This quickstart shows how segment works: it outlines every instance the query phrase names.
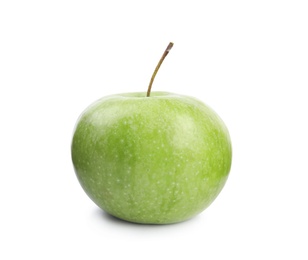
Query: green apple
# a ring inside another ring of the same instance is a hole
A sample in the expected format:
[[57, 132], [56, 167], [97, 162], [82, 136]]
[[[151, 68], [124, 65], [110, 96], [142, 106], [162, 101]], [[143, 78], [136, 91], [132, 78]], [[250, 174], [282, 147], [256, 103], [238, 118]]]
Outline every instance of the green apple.
[[71, 146], [72, 159], [76, 174], [81, 185], [90, 198], [101, 208], [115, 217], [132, 222], [152, 224], [164, 224], [180, 222], [188, 219], [201, 212], [210, 205], [220, 192], [226, 181], [230, 170], [232, 153], [229, 133], [221, 118], [209, 107], [200, 101], [192, 97], [164, 92], [148, 92], [148, 96], [144, 93], [130, 93], [107, 96], [90, 105], [81, 115], [76, 125]]

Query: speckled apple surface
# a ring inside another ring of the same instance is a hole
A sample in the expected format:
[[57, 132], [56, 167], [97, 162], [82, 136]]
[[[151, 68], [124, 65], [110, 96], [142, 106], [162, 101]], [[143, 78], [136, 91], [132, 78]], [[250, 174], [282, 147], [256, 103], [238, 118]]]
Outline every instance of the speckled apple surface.
[[217, 114], [210, 108], [197, 99], [186, 96], [162, 92], [152, 92], [150, 97], [145, 97], [145, 93], [131, 93], [109, 96], [96, 101], [83, 112], [76, 125], [71, 146], [72, 159], [76, 174], [81, 185], [90, 198], [101, 208], [113, 216], [132, 222], [154, 224], [164, 224], [180, 222], [188, 219], [201, 212], [211, 204], [223, 187], [226, 181], [230, 170], [232, 153], [230, 137], [226, 126]]

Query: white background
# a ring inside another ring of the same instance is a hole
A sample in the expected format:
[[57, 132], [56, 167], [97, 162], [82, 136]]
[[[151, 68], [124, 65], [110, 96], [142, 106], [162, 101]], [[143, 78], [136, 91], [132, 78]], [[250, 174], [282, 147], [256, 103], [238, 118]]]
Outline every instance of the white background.
[[[308, 259], [308, 84], [308, 2], [296, 0], [222, 1], [170, 1], [166, 0], [146, 1], [80, 1], [76, 0], [28, 1], [1, 0], [0, 5], [0, 206], [0, 259], [215, 259]], [[233, 142], [233, 164], [228, 182], [216, 201], [204, 212], [191, 220], [180, 224], [161, 226], [152, 226], [131, 224], [111, 218], [98, 209], [85, 194], [77, 181], [70, 158], [70, 146], [73, 129], [79, 114], [92, 102], [105, 95], [122, 92], [146, 91], [152, 72], [169, 41], [173, 41], [175, 45], [162, 66], [152, 89], [191, 95], [199, 98], [216, 110], [228, 126]]]

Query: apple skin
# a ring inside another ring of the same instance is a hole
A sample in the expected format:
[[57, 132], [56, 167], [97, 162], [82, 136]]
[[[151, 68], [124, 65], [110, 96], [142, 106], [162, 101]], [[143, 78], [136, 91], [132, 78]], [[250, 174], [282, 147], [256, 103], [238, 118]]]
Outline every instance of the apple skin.
[[200, 101], [191, 97], [165, 92], [152, 92], [150, 97], [145, 97], [146, 93], [130, 93], [108, 96], [97, 101], [87, 108], [78, 119], [73, 136], [71, 148], [73, 165], [78, 179], [85, 192], [103, 210], [116, 217], [131, 222], [150, 224], [166, 224], [180, 222], [191, 218], [201, 212], [211, 204], [221, 191], [227, 179], [231, 166], [232, 151], [230, 137], [226, 126], [217, 114], [210, 108]]

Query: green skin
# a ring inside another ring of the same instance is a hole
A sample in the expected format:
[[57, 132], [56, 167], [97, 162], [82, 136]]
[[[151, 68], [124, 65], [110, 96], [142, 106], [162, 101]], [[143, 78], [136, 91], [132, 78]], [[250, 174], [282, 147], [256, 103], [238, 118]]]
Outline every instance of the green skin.
[[211, 204], [221, 191], [227, 179], [230, 170], [232, 153], [230, 139], [227, 128], [215, 112], [197, 99], [191, 97], [162, 92], [152, 92], [150, 97], [145, 97], [145, 93], [131, 93], [108, 96], [99, 100], [86, 109], [78, 120], [73, 137], [71, 150], [73, 163], [77, 177], [81, 185], [90, 198], [101, 208], [113, 216], [131, 222], [151, 224], [164, 224], [180, 222], [188, 219], [201, 212]]

